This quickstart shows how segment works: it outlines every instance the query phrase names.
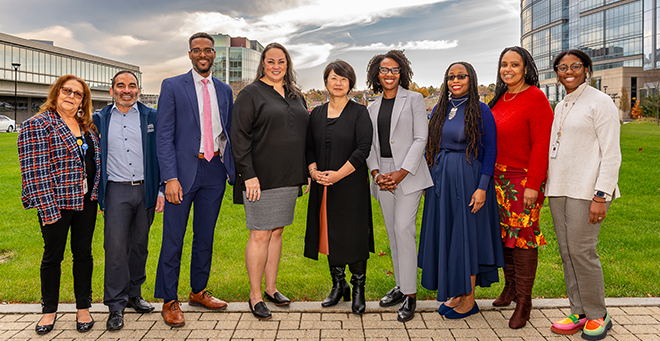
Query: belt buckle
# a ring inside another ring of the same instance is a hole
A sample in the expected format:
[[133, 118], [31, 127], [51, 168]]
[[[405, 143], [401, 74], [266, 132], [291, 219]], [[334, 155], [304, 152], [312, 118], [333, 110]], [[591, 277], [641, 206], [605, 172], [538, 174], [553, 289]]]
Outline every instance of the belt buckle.
[[131, 186], [135, 186], [140, 185], [140, 181], [136, 181], [132, 180], [133, 181], [130, 181]]

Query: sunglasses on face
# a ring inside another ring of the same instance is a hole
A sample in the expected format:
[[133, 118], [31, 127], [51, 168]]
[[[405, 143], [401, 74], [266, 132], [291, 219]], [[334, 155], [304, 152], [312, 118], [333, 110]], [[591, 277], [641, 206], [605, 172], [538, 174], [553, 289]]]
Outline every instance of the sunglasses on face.
[[61, 89], [61, 93], [66, 97], [68, 97], [73, 93], [74, 98], [80, 100], [84, 98], [84, 94], [67, 87], [62, 87]]
[[388, 72], [390, 72], [394, 75], [398, 75], [400, 72], [400, 68], [398, 67], [389, 68], [385, 67], [379, 67], [379, 72], [384, 75], [388, 74]]
[[459, 80], [463, 80], [468, 77], [470, 76], [466, 74], [459, 74], [457, 75], [449, 75], [447, 76], [447, 80], [452, 81], [456, 78]]
[[573, 72], [577, 72], [580, 71], [583, 67], [583, 63], [577, 62], [575, 62], [568, 66], [565, 64], [560, 64], [556, 66], [556, 70], [561, 73], [565, 73], [570, 68]]

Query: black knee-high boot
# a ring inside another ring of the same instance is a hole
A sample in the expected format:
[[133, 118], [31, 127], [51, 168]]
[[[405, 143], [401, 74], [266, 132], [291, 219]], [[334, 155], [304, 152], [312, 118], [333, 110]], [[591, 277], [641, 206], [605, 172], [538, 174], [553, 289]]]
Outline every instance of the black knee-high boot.
[[345, 266], [331, 266], [329, 267], [333, 285], [330, 293], [326, 299], [321, 303], [322, 307], [327, 307], [336, 305], [341, 299], [343, 297], [345, 301], [350, 300], [350, 287], [345, 279]]
[[353, 313], [360, 314], [364, 312], [366, 307], [365, 296], [366, 270], [367, 261], [364, 261], [352, 264], [349, 264], [349, 270], [352, 272], [351, 283], [353, 285], [352, 298], [353, 300], [352, 305], [352, 309]]

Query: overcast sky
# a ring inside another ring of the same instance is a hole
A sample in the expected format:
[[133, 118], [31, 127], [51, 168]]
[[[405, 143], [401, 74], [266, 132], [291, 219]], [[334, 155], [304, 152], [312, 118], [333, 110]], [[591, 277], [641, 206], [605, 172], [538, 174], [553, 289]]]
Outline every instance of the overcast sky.
[[180, 1], [168, 0], [98, 1], [66, 0], [30, 0], [29, 5], [17, 6], [8, 0], [0, 0], [4, 15], [0, 23], [0, 32], [31, 39], [53, 40], [54, 45], [137, 65], [143, 73], [143, 93], [158, 93], [162, 79], [186, 72], [192, 67], [187, 55], [187, 38], [195, 32], [222, 33], [256, 39], [263, 45], [276, 41], [285, 45], [292, 55], [295, 69], [299, 76], [298, 83], [305, 90], [323, 87], [322, 71], [327, 62], [342, 58], [353, 66], [358, 77], [357, 89], [365, 89], [366, 65], [371, 57], [394, 48], [405, 50], [414, 71], [413, 80], [421, 86], [439, 86], [446, 67], [452, 62], [462, 60], [475, 65], [481, 85], [495, 82], [497, 60], [502, 48], [520, 44], [520, 0], [466, 0], [444, 1], [422, 0], [375, 1], [347, 0], [192, 0]]

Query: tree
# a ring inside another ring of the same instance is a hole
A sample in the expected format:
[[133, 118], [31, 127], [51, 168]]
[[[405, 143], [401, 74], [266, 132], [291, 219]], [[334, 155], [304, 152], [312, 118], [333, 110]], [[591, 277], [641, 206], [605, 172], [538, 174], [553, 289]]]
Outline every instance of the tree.
[[641, 118], [642, 116], [642, 111], [640, 105], [640, 101], [638, 100], [636, 100], [631, 112], [631, 116], [636, 119]]
[[410, 85], [410, 90], [413, 91], [418, 92], [422, 94], [424, 98], [428, 97], [430, 94], [429, 90], [425, 87], [419, 87], [417, 83], [413, 82]]
[[620, 100], [619, 109], [625, 113], [627, 113], [630, 109], [630, 105], [627, 91], [625, 87], [621, 87], [621, 95]]
[[655, 117], [656, 121], [656, 125], [658, 125], [658, 120], [660, 112], [660, 93], [657, 92], [653, 94], [646, 97], [642, 100], [640, 106], [644, 117]]
[[247, 79], [242, 79], [242, 80], [230, 82], [229, 85], [232, 89], [233, 95], [234, 100], [235, 100], [237, 96], [243, 88], [251, 83], [251, 80]]

